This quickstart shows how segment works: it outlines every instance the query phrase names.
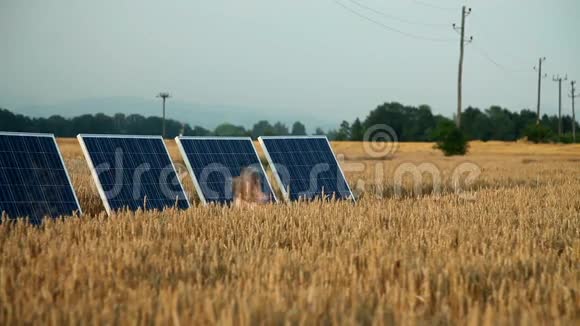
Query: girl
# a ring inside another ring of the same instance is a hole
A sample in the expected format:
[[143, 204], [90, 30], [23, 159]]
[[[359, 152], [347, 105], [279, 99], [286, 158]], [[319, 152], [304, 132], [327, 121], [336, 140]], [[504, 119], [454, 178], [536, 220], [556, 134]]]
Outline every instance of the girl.
[[234, 205], [239, 207], [242, 206], [254, 206], [258, 204], [263, 204], [268, 202], [268, 197], [262, 190], [262, 185], [260, 175], [256, 170], [249, 168], [245, 168], [242, 172], [240, 176], [234, 179], [233, 183]]

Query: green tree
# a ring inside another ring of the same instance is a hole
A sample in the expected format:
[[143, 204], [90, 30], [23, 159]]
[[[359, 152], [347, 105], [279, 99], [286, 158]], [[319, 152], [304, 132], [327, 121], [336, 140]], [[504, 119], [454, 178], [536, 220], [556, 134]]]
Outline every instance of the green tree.
[[265, 120], [261, 120], [253, 126], [251, 134], [252, 139], [256, 139], [261, 136], [271, 136], [275, 135], [274, 127], [267, 121]]
[[293, 124], [291, 134], [297, 136], [306, 135], [306, 129], [305, 125], [298, 121], [297, 121]]
[[248, 133], [246, 132], [245, 128], [241, 126], [237, 126], [229, 123], [225, 123], [216, 127], [214, 131], [214, 135], [219, 136], [223, 136], [238, 137], [247, 136]]
[[278, 136], [282, 136], [289, 135], [288, 127], [284, 124], [280, 122], [276, 122], [273, 126], [273, 131], [274, 135]]
[[327, 134], [326, 132], [326, 137], [330, 140], [334, 141], [335, 140], [339, 140], [338, 132], [339, 133], [336, 129], [330, 129], [332, 130], [328, 130]]
[[467, 139], [471, 140], [480, 139], [478, 140], [489, 141], [492, 137], [492, 124], [488, 116], [477, 108], [469, 107], [462, 112], [461, 126]]
[[399, 103], [394, 102], [392, 103], [385, 103], [371, 112], [365, 120], [363, 126], [367, 129], [379, 125], [388, 125], [393, 129], [401, 141], [408, 141], [413, 139], [408, 139], [403, 133], [406, 126], [409, 127], [410, 125], [406, 119], [406, 109]]
[[511, 112], [498, 106], [492, 106], [486, 110], [486, 113], [489, 118], [490, 122], [493, 127], [491, 130], [491, 138], [498, 140], [511, 141], [516, 140], [516, 135], [515, 124], [513, 120], [513, 116]]
[[185, 134], [187, 135], [196, 136], [209, 136], [212, 134], [211, 131], [205, 128], [198, 126], [196, 126], [190, 131], [187, 130], [188, 127], [189, 129], [189, 125], [186, 125], [186, 130]]
[[336, 135], [333, 140], [342, 141], [349, 140], [351, 136], [351, 132], [350, 125], [347, 121], [342, 121], [342, 122], [339, 129], [336, 133]]
[[515, 126], [515, 130], [516, 138], [519, 139], [525, 137], [527, 128], [529, 126], [536, 123], [537, 115], [535, 111], [525, 109], [520, 111], [519, 115], [515, 114], [514, 118]]
[[536, 143], [544, 143], [548, 142], [552, 139], [553, 135], [549, 128], [545, 127], [541, 125], [536, 125], [535, 123], [531, 123], [525, 130], [525, 135], [527, 138], [527, 140]]
[[461, 130], [451, 121], [445, 121], [438, 125], [434, 133], [433, 138], [436, 139], [436, 143], [435, 148], [439, 149], [443, 152], [445, 156], [462, 155], [466, 154], [468, 150], [469, 145], [465, 136]]
[[431, 108], [427, 105], [420, 105], [416, 110], [410, 111], [413, 113], [410, 117], [411, 123], [411, 130], [413, 131], [410, 135], [414, 141], [428, 141], [436, 126], [435, 119], [431, 111]]
[[364, 132], [365, 132], [362, 124], [359, 118], [356, 118], [351, 127], [351, 131], [350, 140], [355, 141], [362, 141], [364, 136]]

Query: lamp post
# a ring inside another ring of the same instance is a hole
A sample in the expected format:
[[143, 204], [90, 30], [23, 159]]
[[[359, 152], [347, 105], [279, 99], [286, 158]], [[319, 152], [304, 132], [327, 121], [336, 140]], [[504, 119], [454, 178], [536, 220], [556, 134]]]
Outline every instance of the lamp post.
[[165, 118], [165, 107], [166, 99], [171, 97], [169, 93], [165, 92], [161, 92], [155, 97], [160, 98], [162, 98], [163, 107], [162, 124], [162, 137], [165, 138], [166, 131]]

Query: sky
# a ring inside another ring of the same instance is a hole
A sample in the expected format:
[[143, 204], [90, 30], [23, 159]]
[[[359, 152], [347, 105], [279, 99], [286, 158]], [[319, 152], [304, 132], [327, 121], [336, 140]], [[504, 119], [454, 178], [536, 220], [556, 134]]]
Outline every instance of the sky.
[[[466, 21], [466, 35], [475, 38], [465, 49], [464, 104], [484, 108], [496, 104], [514, 110], [536, 107], [537, 74], [533, 69], [541, 55], [547, 57], [544, 68], [549, 77], [543, 80], [542, 101], [543, 111], [552, 114], [557, 113], [558, 91], [552, 75], [561, 74], [580, 81], [580, 0], [481, 0], [477, 1], [429, 0], [170, 0], [163, 1], [133, 0], [70, 1], [60, 0], [0, 0], [0, 106], [18, 112], [19, 107], [50, 105], [87, 98], [127, 96], [151, 99], [160, 91], [168, 91], [181, 101], [211, 105], [228, 105], [302, 116], [315, 115], [335, 120], [363, 118], [380, 103], [395, 101], [410, 105], [429, 104], [435, 113], [451, 116], [455, 112], [459, 37], [450, 25], [460, 22], [461, 5], [471, 6], [472, 12]], [[569, 98], [565, 96], [563, 110], [566, 114], [570, 109]], [[569, 81], [563, 84], [563, 92], [569, 92]]]

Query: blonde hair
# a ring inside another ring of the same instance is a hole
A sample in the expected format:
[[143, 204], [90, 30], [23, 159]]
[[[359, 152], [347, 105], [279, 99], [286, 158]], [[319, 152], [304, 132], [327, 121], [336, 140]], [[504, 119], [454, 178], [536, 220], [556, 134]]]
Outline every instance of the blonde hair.
[[265, 196], [262, 191], [262, 185], [260, 175], [256, 170], [249, 168], [245, 168], [242, 172], [239, 177], [233, 179], [233, 186], [234, 202], [237, 203], [244, 202], [255, 203], [259, 203], [263, 202]]

